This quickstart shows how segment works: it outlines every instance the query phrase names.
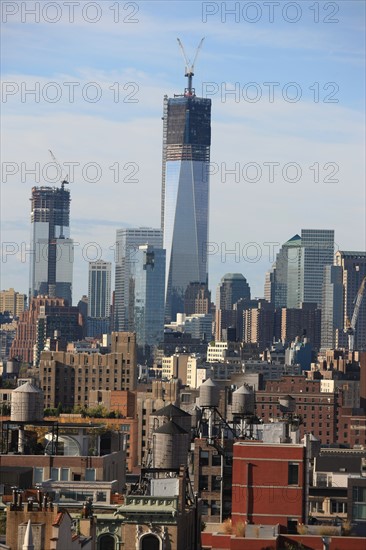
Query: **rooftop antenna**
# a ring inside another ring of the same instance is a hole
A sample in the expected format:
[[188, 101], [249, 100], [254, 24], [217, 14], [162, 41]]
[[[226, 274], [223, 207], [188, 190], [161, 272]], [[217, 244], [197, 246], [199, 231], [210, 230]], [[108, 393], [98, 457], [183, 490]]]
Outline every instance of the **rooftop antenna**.
[[176, 38], [181, 49], [183, 57], [185, 61], [185, 75], [188, 79], [188, 86], [185, 90], [184, 96], [194, 96], [196, 91], [192, 87], [192, 78], [194, 75], [194, 66], [199, 52], [201, 48], [202, 44], [204, 40], [204, 36], [200, 42], [198, 46], [192, 63], [187, 56], [183, 45], [180, 39]]

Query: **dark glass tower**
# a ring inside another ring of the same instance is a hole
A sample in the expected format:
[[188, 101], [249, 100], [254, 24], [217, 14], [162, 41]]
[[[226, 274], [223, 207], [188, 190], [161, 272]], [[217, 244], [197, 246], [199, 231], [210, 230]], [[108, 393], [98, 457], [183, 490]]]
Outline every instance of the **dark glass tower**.
[[163, 233], [163, 247], [166, 251], [166, 286], [165, 295], [166, 299], [165, 312], [167, 320], [175, 320], [176, 314], [184, 311], [184, 295], [189, 284], [193, 282], [208, 283], [207, 254], [209, 198], [209, 171], [211, 136], [211, 99], [197, 98], [189, 77], [189, 86], [182, 95], [178, 95], [173, 98], [164, 97], [163, 163], [162, 180], [162, 210], [161, 221]]

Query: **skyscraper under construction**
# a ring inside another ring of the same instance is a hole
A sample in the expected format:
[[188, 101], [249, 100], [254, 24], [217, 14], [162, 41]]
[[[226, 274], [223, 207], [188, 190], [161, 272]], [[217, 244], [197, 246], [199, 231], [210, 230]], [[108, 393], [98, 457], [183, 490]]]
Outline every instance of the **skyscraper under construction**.
[[192, 87], [193, 65], [189, 67], [187, 61], [186, 74], [188, 81], [188, 86], [182, 95], [176, 95], [172, 98], [164, 97], [162, 193], [161, 223], [163, 232], [163, 247], [166, 251], [166, 286], [165, 295], [166, 299], [165, 310], [167, 320], [175, 320], [176, 314], [184, 311], [184, 295], [189, 284], [193, 282], [206, 283], [208, 279], [207, 258], [209, 197], [209, 171], [211, 136], [211, 99], [197, 97]]
[[60, 188], [52, 187], [33, 187], [31, 199], [31, 238], [30, 261], [30, 281], [29, 298], [35, 297], [39, 295], [45, 295], [52, 297], [64, 298], [71, 306], [72, 302], [73, 245], [73, 241], [70, 237], [70, 192], [64, 188], [64, 182]]

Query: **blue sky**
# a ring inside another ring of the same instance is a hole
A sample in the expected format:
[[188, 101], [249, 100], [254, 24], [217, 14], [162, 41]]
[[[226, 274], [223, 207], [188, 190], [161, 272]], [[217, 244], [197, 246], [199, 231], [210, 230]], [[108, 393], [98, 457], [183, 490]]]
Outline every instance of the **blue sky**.
[[[120, 22], [113, 22], [117, 2], [80, 2], [75, 8], [75, 21], [70, 23], [67, 2], [57, 2], [34, 23], [34, 16], [25, 13], [20, 2], [2, 2], [2, 63], [3, 83], [2, 112], [2, 162], [1, 204], [2, 242], [13, 243], [18, 252], [1, 258], [1, 288], [13, 287], [26, 293], [28, 286], [27, 246], [30, 230], [29, 194], [35, 178], [22, 172], [38, 163], [43, 168], [51, 159], [47, 149], [52, 149], [60, 162], [79, 162], [71, 188], [72, 236], [78, 244], [75, 249], [74, 302], [87, 291], [88, 243], [97, 242], [102, 258], [112, 260], [116, 228], [124, 226], [160, 226], [162, 110], [163, 94], [181, 93], [185, 85], [184, 64], [176, 39], [179, 35], [191, 57], [202, 36], [206, 37], [195, 67], [194, 85], [199, 96], [212, 89], [212, 125], [210, 221], [210, 285], [213, 291], [222, 274], [237, 270], [246, 276], [255, 296], [263, 295], [264, 274], [274, 260], [268, 252], [305, 228], [334, 228], [337, 245], [342, 249], [365, 249], [365, 194], [364, 123], [365, 81], [364, 77], [365, 5], [363, 1], [272, 3], [275, 19], [270, 23], [267, 2], [149, 2], [118, 2]], [[95, 162], [102, 172], [97, 182], [91, 182], [93, 171], [83, 178], [82, 167]], [[102, 93], [98, 102], [87, 101], [81, 91]], [[23, 91], [39, 85], [39, 102]], [[120, 181], [115, 183], [110, 165], [120, 164]], [[16, 175], [6, 174], [10, 162], [20, 167]], [[268, 163], [275, 163], [274, 181], [270, 181]], [[273, 101], [269, 101], [269, 82], [275, 83]], [[70, 82], [74, 82], [74, 103], [69, 99]], [[225, 90], [236, 88], [240, 96], [225, 95]], [[139, 169], [135, 177], [128, 178], [131, 166]], [[237, 16], [224, 13], [238, 5]], [[95, 24], [89, 21], [96, 15], [101, 17]], [[26, 8], [34, 8], [35, 2], [26, 2]], [[238, 171], [237, 175], [225, 173], [225, 169]], [[299, 181], [293, 181], [300, 166]], [[114, 101], [118, 85], [119, 101]], [[85, 5], [93, 4], [84, 15]], [[60, 21], [49, 22], [59, 14]], [[60, 92], [59, 102], [52, 94]], [[292, 102], [298, 92], [302, 97]]]

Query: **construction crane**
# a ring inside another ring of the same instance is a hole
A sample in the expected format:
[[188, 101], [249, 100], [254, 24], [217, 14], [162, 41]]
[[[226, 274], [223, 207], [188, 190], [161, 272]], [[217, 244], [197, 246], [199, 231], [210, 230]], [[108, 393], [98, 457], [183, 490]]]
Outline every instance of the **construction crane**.
[[181, 49], [185, 63], [185, 75], [188, 79], [188, 86], [185, 91], [184, 95], [189, 96], [194, 96], [194, 90], [192, 87], [192, 78], [194, 75], [194, 66], [197, 59], [198, 54], [201, 48], [202, 44], [204, 40], [204, 36], [200, 42], [198, 46], [192, 63], [188, 58], [185, 51], [184, 47], [180, 39], [176, 38]]
[[68, 175], [67, 174], [65, 178], [62, 177], [63, 171], [58, 161], [55, 156], [51, 150], [49, 150], [49, 152], [52, 158], [56, 165], [60, 170], [61, 176], [61, 189], [64, 190], [64, 186], [65, 184], [69, 184], [68, 177]]
[[346, 327], [344, 331], [348, 336], [348, 348], [350, 352], [354, 352], [354, 340], [355, 330], [360, 308], [363, 297], [366, 284], [366, 275], [362, 281], [354, 301], [355, 305], [353, 313], [351, 323], [347, 317]]
[[60, 232], [59, 239], [64, 239], [65, 238], [63, 232], [63, 218], [64, 214], [63, 209], [64, 193], [63, 195], [64, 190], [64, 186], [69, 183], [67, 174], [64, 178], [63, 175], [63, 170], [55, 156], [51, 150], [49, 150], [49, 152], [52, 158], [56, 165], [59, 169], [61, 174], [61, 193], [62, 191], [61, 200], [61, 209]]

